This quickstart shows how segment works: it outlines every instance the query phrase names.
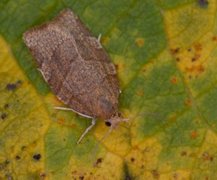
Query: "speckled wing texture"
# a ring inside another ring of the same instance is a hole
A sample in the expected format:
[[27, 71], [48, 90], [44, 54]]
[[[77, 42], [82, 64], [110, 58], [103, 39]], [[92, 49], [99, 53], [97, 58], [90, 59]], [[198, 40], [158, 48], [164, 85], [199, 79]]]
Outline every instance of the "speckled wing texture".
[[31, 29], [24, 33], [24, 40], [37, 62], [39, 69], [43, 73], [44, 78], [58, 98], [75, 111], [81, 114], [95, 118], [109, 119], [117, 113], [118, 109], [118, 105], [119, 87], [115, 68], [106, 52], [96, 38], [92, 36], [88, 29], [84, 26], [78, 17], [70, 10], [67, 9], [60, 12], [60, 14], [53, 20], [40, 26]]

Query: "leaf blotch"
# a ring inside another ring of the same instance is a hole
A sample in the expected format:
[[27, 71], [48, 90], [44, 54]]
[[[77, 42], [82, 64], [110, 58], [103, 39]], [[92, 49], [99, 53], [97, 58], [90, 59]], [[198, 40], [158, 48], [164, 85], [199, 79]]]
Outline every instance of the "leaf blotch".
[[192, 131], [190, 135], [190, 136], [192, 139], [196, 139], [198, 136], [198, 132], [196, 131]]
[[9, 83], [6, 85], [6, 89], [9, 91], [13, 91], [17, 89], [22, 83], [22, 81], [20, 80], [16, 81], [18, 82], [13, 83]]
[[176, 78], [175, 76], [171, 78], [171, 83], [173, 84], [177, 84], [178, 82], [177, 76]]
[[103, 161], [103, 158], [98, 158], [94, 164], [94, 167], [98, 167]]
[[209, 1], [207, 0], [198, 0], [198, 2], [199, 6], [203, 8], [207, 8], [209, 4]]
[[186, 99], [184, 103], [185, 103], [186, 106], [191, 107], [192, 105], [192, 100], [188, 98], [189, 99]]
[[9, 108], [9, 104], [6, 103], [4, 106], [4, 109], [8, 109]]
[[213, 159], [213, 155], [212, 157], [208, 152], [204, 152], [202, 155], [202, 159], [205, 161], [209, 161], [212, 162], [214, 158]]
[[182, 157], [187, 156], [187, 152], [186, 151], [182, 151], [181, 154]]
[[159, 179], [160, 175], [158, 171], [159, 170], [154, 169], [156, 170], [153, 170], [151, 171], [153, 178], [158, 179]]
[[22, 158], [18, 155], [16, 155], [15, 159], [18, 160], [20, 160]]
[[130, 157], [132, 158], [130, 159], [132, 163], [135, 162], [135, 158], [134, 157]]
[[178, 54], [180, 52], [180, 48], [178, 46], [177, 48], [171, 49], [170, 50], [171, 54], [174, 55]]
[[39, 161], [41, 158], [41, 154], [34, 154], [33, 157], [34, 160]]
[[6, 113], [2, 113], [1, 115], [1, 119], [4, 120], [7, 118], [7, 114]]
[[137, 38], [135, 41], [135, 42], [138, 48], [139, 47], [143, 47], [144, 45], [144, 41], [145, 43], [144, 38]]

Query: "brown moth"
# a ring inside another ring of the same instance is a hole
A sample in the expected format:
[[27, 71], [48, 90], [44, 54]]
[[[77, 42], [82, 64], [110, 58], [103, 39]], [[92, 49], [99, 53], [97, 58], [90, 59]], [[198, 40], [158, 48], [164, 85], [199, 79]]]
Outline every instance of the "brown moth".
[[26, 45], [29, 49], [36, 60], [38, 67], [42, 74], [46, 82], [50, 85], [51, 89], [60, 100], [70, 107], [61, 109], [72, 110], [80, 115], [88, 118], [92, 118], [92, 125], [87, 128], [78, 141], [78, 144], [84, 136], [94, 125], [97, 119], [101, 119], [105, 120], [107, 125], [114, 127], [119, 122], [124, 120], [119, 117], [118, 112], [118, 98], [120, 93], [118, 81], [115, 67], [112, 63], [108, 55], [101, 45], [98, 39], [92, 36], [90, 32], [75, 14], [71, 10], [68, 9], [61, 11], [59, 15], [51, 21], [29, 30], [24, 33], [23, 38]]

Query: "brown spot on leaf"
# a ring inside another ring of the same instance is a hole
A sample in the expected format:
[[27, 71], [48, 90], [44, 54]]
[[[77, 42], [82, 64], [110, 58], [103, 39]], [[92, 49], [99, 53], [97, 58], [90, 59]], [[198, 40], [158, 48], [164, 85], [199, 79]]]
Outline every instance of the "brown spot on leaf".
[[98, 158], [94, 164], [94, 168], [95, 167], [99, 166], [102, 162], [103, 160], [103, 158]]
[[191, 106], [192, 104], [192, 103], [191, 99], [186, 99], [185, 102], [186, 107], [187, 106]]
[[22, 158], [18, 155], [16, 155], [15, 159], [18, 160], [20, 160]]
[[139, 89], [139, 90], [136, 91], [136, 95], [140, 96], [140, 97], [144, 96], [144, 90]]
[[195, 45], [194, 43], [194, 48], [196, 52], [198, 52], [202, 50], [202, 45], [200, 43], [196, 43]]
[[119, 70], [119, 64], [114, 64], [117, 71]]
[[194, 56], [191, 60], [192, 62], [196, 61], [196, 58]]
[[217, 41], [217, 36], [213, 36], [212, 39], [212, 41]]
[[175, 76], [171, 78], [171, 83], [173, 84], [177, 84], [178, 80], [176, 76]]
[[9, 104], [5, 104], [4, 107], [4, 109], [8, 109], [9, 108]]
[[193, 67], [186, 67], [185, 69], [186, 71], [191, 73], [192, 71], [193, 73]]
[[6, 89], [9, 91], [11, 91], [15, 90], [17, 86], [15, 85], [17, 84], [11, 83], [10, 83], [6, 85]]
[[43, 172], [39, 174], [39, 175], [42, 180], [46, 178], [46, 173]]
[[196, 139], [198, 136], [198, 132], [194, 130], [195, 131], [192, 131], [190, 135], [192, 139]]
[[208, 152], [204, 152], [202, 155], [202, 159], [205, 161], [213, 161], [213, 156], [211, 156]]
[[102, 158], [98, 158], [96, 163], [98, 163], [96, 164], [102, 163]]
[[142, 67], [141, 71], [144, 73], [145, 71], [146, 73], [146, 67]]
[[193, 61], [191, 62], [197, 61], [200, 57], [202, 55], [198, 54], [194, 54], [196, 55], [191, 59]]
[[190, 67], [186, 67], [185, 70], [190, 73], [196, 72], [194, 73], [200, 73], [204, 72], [205, 69], [204, 69], [203, 65], [194, 65]]
[[9, 91], [13, 91], [21, 85], [22, 81], [20, 80], [16, 81], [18, 82], [13, 83], [9, 83], [6, 85], [6, 89]]
[[180, 48], [173, 48], [175, 49], [170, 49], [171, 54], [174, 55], [180, 52]]
[[79, 176], [79, 180], [84, 180], [84, 176]]
[[178, 179], [179, 175], [178, 173], [174, 173], [173, 176], [174, 180]]
[[0, 163], [0, 170], [1, 170], [5, 169], [10, 162], [10, 161], [6, 159], [6, 160]]
[[135, 158], [131, 157], [130, 161], [131, 159], [131, 162], [135, 162]]
[[159, 179], [160, 176], [158, 171], [155, 169], [156, 170], [152, 170], [151, 172], [153, 176], [155, 179]]
[[41, 158], [41, 154], [34, 154], [33, 157], [33, 159], [39, 161]]
[[177, 62], [180, 62], [180, 58], [178, 56], [176, 59]]
[[61, 118], [60, 117], [57, 121], [58, 124], [64, 125], [65, 123], [65, 119]]
[[71, 174], [76, 174], [78, 172], [75, 170], [71, 172], [73, 173]]
[[26, 150], [26, 146], [22, 146], [21, 149], [22, 151]]
[[214, 157], [211, 156], [210, 159], [210, 161], [213, 161]]
[[209, 3], [208, 0], [198, 0], [198, 5], [199, 3], [200, 7], [205, 8], [207, 7]]
[[181, 154], [181, 156], [186, 156], [187, 154], [187, 152], [186, 151], [182, 151]]
[[201, 65], [197, 66], [198, 73], [199, 72], [201, 73], [204, 72], [205, 69], [204, 68], [202, 65]]
[[144, 45], [144, 38], [136, 38], [135, 42], [138, 47], [143, 47]]
[[2, 113], [1, 115], [1, 119], [4, 120], [6, 119], [7, 115], [6, 113]]

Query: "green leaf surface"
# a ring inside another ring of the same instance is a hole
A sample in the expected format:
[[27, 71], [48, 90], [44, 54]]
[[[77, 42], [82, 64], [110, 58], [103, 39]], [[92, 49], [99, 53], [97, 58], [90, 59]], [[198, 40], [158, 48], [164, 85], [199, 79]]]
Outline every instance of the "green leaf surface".
[[[216, 86], [217, 46], [217, 25], [216, 21], [217, 5], [216, 0], [92, 0], [37, 0], [1, 0], [0, 5], [0, 179], [108, 179], [208, 179], [217, 180], [217, 91]], [[34, 60], [24, 43], [21, 35], [30, 28], [52, 19], [64, 8], [71, 8], [89, 28], [94, 36], [102, 35], [101, 42], [111, 57], [117, 68], [122, 93], [120, 99], [120, 112], [129, 119], [129, 123], [122, 123], [108, 135], [109, 129], [102, 121], [98, 121], [96, 126], [83, 140], [81, 144], [76, 144], [79, 137], [90, 124], [90, 120], [79, 116], [72, 112], [55, 110], [54, 106], [63, 106], [52, 93], [38, 71]]]

